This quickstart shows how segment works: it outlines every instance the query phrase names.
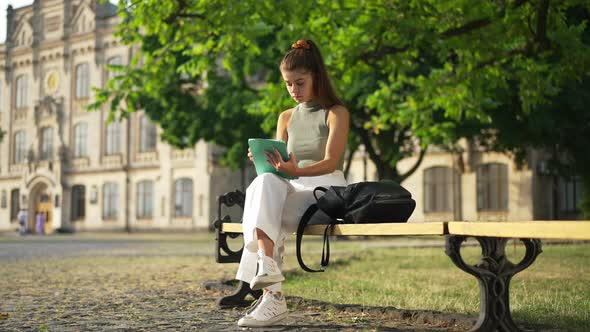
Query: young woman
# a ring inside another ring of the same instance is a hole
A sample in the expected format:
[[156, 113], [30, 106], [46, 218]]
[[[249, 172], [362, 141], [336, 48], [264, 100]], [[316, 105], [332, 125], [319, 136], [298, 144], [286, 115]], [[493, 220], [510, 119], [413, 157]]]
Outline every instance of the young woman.
[[243, 229], [245, 246], [236, 278], [248, 283], [253, 290], [264, 289], [263, 297], [238, 322], [238, 326], [251, 327], [273, 325], [287, 316], [287, 306], [281, 290], [281, 283], [284, 279], [281, 270], [285, 239], [295, 231], [304, 212], [314, 201], [312, 190], [318, 186], [346, 186], [346, 181], [342, 171], [343, 159], [349, 127], [349, 113], [335, 93], [330, 81], [320, 51], [311, 40], [298, 40], [285, 55], [280, 64], [280, 70], [290, 96], [296, 101], [298, 105], [281, 113], [278, 120], [276, 138], [286, 141], [290, 156], [289, 161], [284, 161], [277, 151], [267, 152], [268, 162], [278, 171], [299, 178], [292, 180], [286, 180], [276, 175], [268, 173], [257, 176], [247, 189], [243, 219]]

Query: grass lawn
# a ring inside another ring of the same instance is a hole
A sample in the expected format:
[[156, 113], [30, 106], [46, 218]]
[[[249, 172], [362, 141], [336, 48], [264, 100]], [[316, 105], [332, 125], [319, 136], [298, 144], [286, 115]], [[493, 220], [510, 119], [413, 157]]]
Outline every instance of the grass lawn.
[[[295, 257], [288, 257], [285, 267], [295, 269], [288, 276], [284, 288], [286, 293], [329, 302], [356, 304], [371, 306], [393, 306], [401, 309], [432, 310], [478, 315], [479, 309], [479, 287], [475, 278], [457, 268], [444, 253], [444, 248], [393, 248], [370, 246], [371, 241], [332, 241], [333, 262], [326, 272], [311, 274], [298, 269]], [[514, 321], [528, 325], [539, 325], [560, 329], [584, 331], [590, 329], [590, 244], [544, 245], [542, 253], [533, 265], [513, 278], [511, 284], [511, 306]], [[321, 250], [318, 242], [312, 241], [305, 250], [304, 258], [310, 267], [317, 267]], [[524, 246], [517, 243], [509, 243], [505, 253], [514, 263], [524, 256]], [[467, 263], [476, 263], [480, 253], [479, 247], [468, 247], [461, 249]]]

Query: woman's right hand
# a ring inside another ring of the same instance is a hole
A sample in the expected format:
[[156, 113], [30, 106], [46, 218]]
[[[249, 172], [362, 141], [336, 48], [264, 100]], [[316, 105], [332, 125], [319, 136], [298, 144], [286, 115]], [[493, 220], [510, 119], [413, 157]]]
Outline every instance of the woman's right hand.
[[253, 157], [251, 153], [250, 148], [248, 150], [248, 157], [250, 161], [253, 161]]

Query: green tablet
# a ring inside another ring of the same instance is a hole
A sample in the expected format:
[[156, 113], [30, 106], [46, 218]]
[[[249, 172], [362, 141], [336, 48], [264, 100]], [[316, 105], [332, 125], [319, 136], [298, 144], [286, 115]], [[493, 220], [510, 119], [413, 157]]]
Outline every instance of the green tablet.
[[276, 171], [274, 167], [269, 163], [265, 152], [268, 151], [274, 153], [273, 147], [274, 149], [276, 147], [284, 161], [289, 161], [289, 156], [286, 143], [282, 140], [274, 139], [251, 138], [247, 141], [250, 149], [257, 174], [270, 173], [276, 174], [287, 179], [296, 179], [297, 177], [292, 176]]

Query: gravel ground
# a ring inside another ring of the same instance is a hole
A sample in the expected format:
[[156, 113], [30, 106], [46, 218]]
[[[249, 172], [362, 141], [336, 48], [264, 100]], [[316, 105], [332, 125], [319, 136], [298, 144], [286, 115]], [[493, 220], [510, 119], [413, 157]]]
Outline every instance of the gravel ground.
[[[0, 331], [242, 331], [236, 324], [244, 309], [217, 309], [214, 300], [232, 291], [225, 281], [231, 280], [236, 268], [236, 264], [215, 264], [213, 256], [213, 235], [165, 234], [161, 235], [91, 234], [16, 237], [12, 235], [0, 236]], [[256, 330], [281, 331], [436, 331], [465, 330], [473, 321], [473, 317], [429, 312], [410, 311], [387, 308], [331, 304], [290, 296], [288, 300], [290, 314], [281, 326]]]

